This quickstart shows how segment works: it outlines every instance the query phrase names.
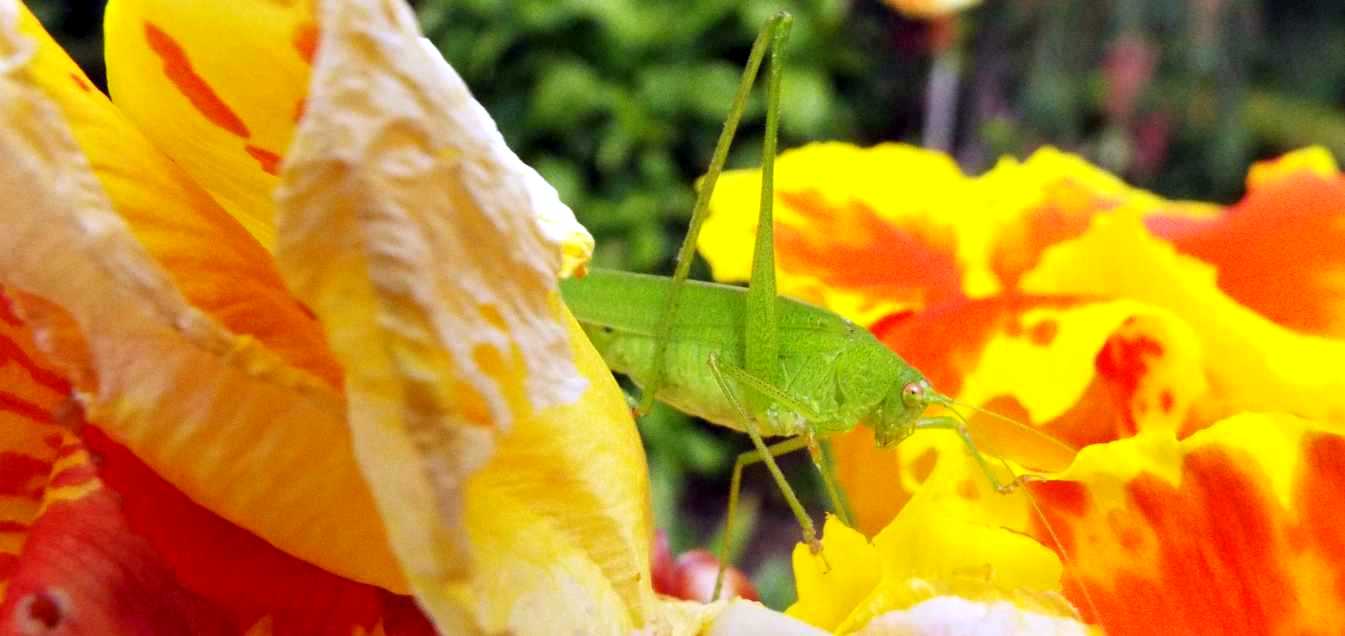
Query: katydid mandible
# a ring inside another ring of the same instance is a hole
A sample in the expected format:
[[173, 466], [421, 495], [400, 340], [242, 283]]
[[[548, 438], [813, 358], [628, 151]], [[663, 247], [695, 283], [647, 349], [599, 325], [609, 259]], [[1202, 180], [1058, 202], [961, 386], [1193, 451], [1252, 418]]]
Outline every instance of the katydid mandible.
[[[734, 467], [722, 551], [726, 554], [744, 466], [765, 463], [801, 526], [804, 540], [815, 552], [821, 549], [813, 523], [773, 458], [806, 447], [819, 469], [834, 509], [846, 520], [836, 490], [821, 459], [819, 440], [864, 425], [873, 428], [878, 447], [892, 447], [921, 428], [954, 430], [996, 489], [1005, 493], [1018, 483], [999, 480], [969, 434], [964, 420], [945, 415], [925, 416], [930, 404], [952, 405], [952, 400], [934, 391], [924, 376], [866, 330], [827, 310], [776, 295], [772, 224], [773, 172], [777, 143], [782, 50], [793, 19], [782, 12], [770, 19], [756, 40], [709, 167], [699, 189], [692, 217], [671, 278], [595, 269], [584, 277], [561, 282], [563, 297], [608, 365], [641, 386], [640, 414], [645, 415], [656, 397], [676, 409], [749, 434], [756, 450], [741, 454]], [[751, 281], [748, 289], [687, 280], [697, 238], [708, 211], [709, 201], [763, 58], [769, 49], [771, 60], [767, 81], [767, 116], [762, 158], [762, 191]], [[790, 438], [768, 446], [764, 437]]]

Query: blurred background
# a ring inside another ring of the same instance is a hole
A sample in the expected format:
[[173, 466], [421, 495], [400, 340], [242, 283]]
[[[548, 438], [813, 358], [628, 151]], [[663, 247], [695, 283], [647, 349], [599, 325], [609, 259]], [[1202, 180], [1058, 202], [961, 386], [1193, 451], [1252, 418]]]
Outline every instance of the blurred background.
[[[1337, 158], [1345, 157], [1345, 3], [1232, 0], [991, 0], [952, 15], [934, 16], [928, 0], [681, 0], [674, 2], [623, 0], [420, 0], [413, 3], [426, 31], [496, 119], [513, 149], [548, 178], [598, 240], [597, 265], [666, 274], [692, 208], [692, 182], [705, 168], [756, 31], [772, 12], [784, 8], [795, 14], [784, 87], [782, 149], [823, 138], [868, 144], [891, 140], [937, 146], [952, 153], [968, 173], [982, 172], [1004, 153], [1023, 157], [1045, 143], [1072, 150], [1133, 183], [1169, 197], [1231, 202], [1239, 196], [1249, 163], [1309, 143], [1326, 145]], [[657, 521], [667, 532], [673, 552], [717, 543], [734, 455], [750, 446], [745, 436], [696, 422], [661, 407], [639, 423], [649, 455]], [[793, 600], [788, 554], [798, 535], [796, 525], [764, 471], [750, 469], [745, 479], [744, 515], [734, 562], [751, 574], [767, 604], [783, 608]], [[101, 86], [101, 3], [93, 0], [26, 0], [29, 6]], [[759, 93], [743, 122], [730, 164], [746, 167], [757, 162], [763, 112]], [[825, 508], [806, 458], [784, 463], [814, 512]]]

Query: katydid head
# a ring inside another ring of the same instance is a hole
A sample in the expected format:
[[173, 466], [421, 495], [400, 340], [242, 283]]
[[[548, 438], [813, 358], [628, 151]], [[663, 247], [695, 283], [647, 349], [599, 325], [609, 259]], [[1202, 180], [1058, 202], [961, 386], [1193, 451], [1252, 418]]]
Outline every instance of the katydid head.
[[938, 396], [924, 377], [918, 375], [914, 377], [899, 378], [888, 393], [881, 404], [877, 420], [873, 425], [877, 446], [881, 448], [893, 447], [914, 432], [917, 421]]

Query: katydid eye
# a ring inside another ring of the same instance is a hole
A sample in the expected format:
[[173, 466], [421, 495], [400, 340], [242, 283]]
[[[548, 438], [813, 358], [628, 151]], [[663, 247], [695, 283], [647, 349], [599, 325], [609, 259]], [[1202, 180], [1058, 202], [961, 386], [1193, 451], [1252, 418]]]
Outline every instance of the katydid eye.
[[903, 389], [903, 394], [904, 400], [909, 404], [916, 404], [922, 402], [928, 387], [924, 382], [913, 382], [906, 385]]

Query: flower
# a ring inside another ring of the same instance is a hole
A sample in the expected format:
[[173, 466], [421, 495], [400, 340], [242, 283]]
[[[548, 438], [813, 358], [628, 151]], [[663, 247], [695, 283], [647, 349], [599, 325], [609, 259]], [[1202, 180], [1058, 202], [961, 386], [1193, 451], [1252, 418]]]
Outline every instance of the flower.
[[886, 4], [905, 15], [912, 18], [921, 19], [934, 19], [946, 17], [980, 4], [980, 0], [885, 0]]
[[[863, 427], [834, 441], [840, 477], [861, 529], [878, 545], [902, 527], [946, 528], [938, 538], [962, 547], [939, 550], [908, 542], [938, 562], [984, 542], [977, 534], [992, 529], [1035, 540], [981, 556], [992, 598], [1032, 612], [1021, 591], [1063, 593], [1085, 622], [1122, 634], [1164, 624], [1189, 631], [1339, 631], [1342, 527], [1327, 515], [1345, 482], [1345, 335], [1340, 326], [1345, 260], [1338, 248], [1344, 231], [1345, 181], [1326, 151], [1310, 148], [1251, 168], [1245, 199], [1230, 206], [1168, 200], [1130, 186], [1075, 156], [1046, 147], [1023, 161], [1005, 159], [983, 176], [967, 176], [942, 154], [892, 144], [863, 149], [843, 144], [817, 144], [781, 154], [776, 170], [776, 235], [780, 291], [830, 308], [869, 328], [958, 402], [1007, 415], [1027, 425], [1014, 425], [980, 412], [968, 413], [979, 446], [1043, 476], [1012, 496], [997, 496], [953, 435], [922, 434], [905, 441], [895, 452], [879, 451]], [[741, 280], [754, 233], [759, 174], [743, 170], [722, 176], [700, 246], [718, 279]], [[801, 602], [790, 612], [827, 627], [858, 628], [875, 616], [872, 597], [888, 598], [929, 576], [909, 566], [879, 580], [837, 568], [836, 577], [860, 576], [863, 594], [840, 586], [808, 587], [806, 559], [796, 564]], [[1060, 577], [1030, 586], [996, 580], [1015, 571], [995, 563], [1046, 548], [1059, 558]], [[883, 611], [912, 610], [910, 598], [880, 604]]]
[[625, 400], [556, 294], [556, 276], [582, 270], [592, 242], [551, 188], [516, 158], [452, 69], [419, 36], [409, 7], [397, 0], [225, 4], [111, 0], [104, 18], [111, 102], [97, 90], [20, 3], [0, 2], [0, 182], [5, 229], [0, 240], [0, 624], [24, 634], [61, 629], [91, 633], [428, 633], [586, 631], [696, 632], [704, 624], [759, 612], [747, 604], [680, 604], [657, 598], [650, 584], [651, 517], [644, 457]]

